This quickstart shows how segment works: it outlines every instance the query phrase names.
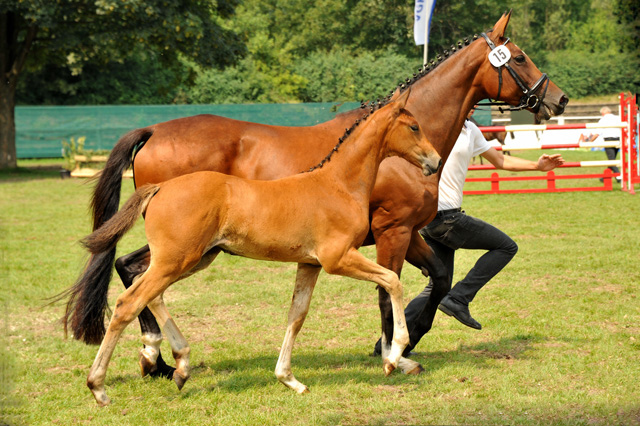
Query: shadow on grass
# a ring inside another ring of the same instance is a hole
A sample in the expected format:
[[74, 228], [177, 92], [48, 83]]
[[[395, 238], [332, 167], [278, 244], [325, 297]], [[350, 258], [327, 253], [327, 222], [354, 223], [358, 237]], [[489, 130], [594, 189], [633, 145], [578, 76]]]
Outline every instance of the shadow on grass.
[[20, 167], [13, 169], [0, 169], [0, 183], [20, 182], [43, 179], [49, 179], [53, 178], [62, 179], [60, 171], [61, 171], [62, 167], [58, 165], [49, 165], [45, 166]]
[[[373, 357], [364, 352], [360, 354], [347, 354], [338, 351], [305, 353], [301, 350], [299, 355], [294, 354], [292, 361], [292, 370], [297, 378], [312, 389], [316, 387], [345, 385], [351, 383], [367, 383], [375, 386], [392, 384], [397, 385], [415, 380], [414, 376], [406, 376], [398, 371], [393, 373], [390, 377], [385, 377], [382, 371], [382, 361], [380, 357]], [[424, 375], [429, 375], [448, 365], [457, 364], [483, 369], [501, 369], [502, 365], [491, 361], [497, 359], [516, 360], [526, 358], [525, 352], [534, 344], [547, 340], [543, 335], [518, 335], [489, 342], [485, 342], [475, 345], [460, 345], [456, 350], [418, 353], [411, 358], [421, 363], [425, 369]], [[203, 362], [192, 367], [192, 377], [214, 375], [215, 384], [199, 388], [195, 386], [183, 391], [182, 396], [187, 397], [214, 390], [237, 393], [278, 383], [273, 372], [277, 362], [277, 353], [272, 356], [252, 356], [229, 359], [210, 364]]]

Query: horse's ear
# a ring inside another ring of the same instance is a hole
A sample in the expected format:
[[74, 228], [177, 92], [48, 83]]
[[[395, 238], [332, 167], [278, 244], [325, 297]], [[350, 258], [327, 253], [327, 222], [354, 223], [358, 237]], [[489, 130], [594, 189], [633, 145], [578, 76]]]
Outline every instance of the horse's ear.
[[491, 35], [494, 40], [504, 37], [505, 32], [510, 19], [511, 14], [512, 10], [508, 10], [510, 11], [504, 13], [494, 26]]
[[401, 109], [405, 108], [406, 103], [411, 91], [411, 86], [410, 86], [403, 92], [401, 92], [400, 89], [397, 89], [391, 98], [390, 101], [394, 103], [398, 109], [398, 110]]

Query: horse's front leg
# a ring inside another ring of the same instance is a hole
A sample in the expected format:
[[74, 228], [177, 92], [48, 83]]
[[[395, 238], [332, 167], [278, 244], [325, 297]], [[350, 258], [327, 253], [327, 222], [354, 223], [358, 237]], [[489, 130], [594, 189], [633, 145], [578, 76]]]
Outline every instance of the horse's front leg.
[[295, 287], [288, 318], [288, 324], [285, 336], [275, 370], [275, 375], [281, 383], [299, 393], [304, 393], [308, 392], [308, 387], [299, 382], [294, 376], [291, 369], [291, 359], [293, 346], [297, 335], [302, 327], [310, 306], [310, 302], [321, 267], [319, 266], [304, 264], [298, 264]]
[[[374, 236], [376, 241], [377, 259], [377, 263], [394, 272], [400, 277], [406, 252], [411, 240], [411, 231], [405, 227], [396, 227], [394, 228], [388, 228], [383, 231], [374, 229]], [[394, 332], [393, 311], [390, 297], [388, 293], [382, 286], [378, 286], [379, 305], [381, 317], [382, 336], [375, 348], [374, 354], [380, 353], [384, 358], [391, 348], [392, 337]], [[422, 367], [418, 362], [402, 357], [399, 362], [400, 369], [406, 374], [418, 374], [424, 371]], [[403, 353], [406, 354], [411, 350], [408, 346]], [[410, 331], [411, 327], [407, 319], [407, 326]]]
[[[144, 308], [138, 317], [142, 334], [142, 341], [144, 346], [140, 353], [139, 362], [142, 376], [150, 375], [153, 377], [163, 377], [172, 379], [175, 368], [166, 364], [162, 357], [160, 349], [160, 345], [163, 339], [161, 330], [154, 316], [148, 308]], [[133, 284], [134, 280], [148, 269], [150, 260], [150, 255], [149, 246], [147, 245], [127, 255], [123, 256], [116, 260], [115, 267], [126, 289], [127, 289]]]

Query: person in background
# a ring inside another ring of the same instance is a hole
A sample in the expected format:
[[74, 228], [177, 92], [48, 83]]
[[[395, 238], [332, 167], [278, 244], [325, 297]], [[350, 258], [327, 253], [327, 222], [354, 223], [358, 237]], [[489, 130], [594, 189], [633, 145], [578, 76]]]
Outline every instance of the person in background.
[[[579, 138], [579, 142], [594, 142], [600, 135], [606, 143], [615, 141], [620, 143], [620, 128], [602, 128], [599, 133], [593, 133], [586, 136], [582, 133]], [[609, 107], [604, 106], [600, 110], [601, 117], [597, 124], [602, 125], [613, 125], [620, 124], [619, 118], [612, 113]], [[608, 160], [616, 160], [619, 151], [619, 147], [605, 147], [605, 153]], [[616, 179], [621, 180], [619, 168], [615, 166], [609, 166], [609, 169], [616, 175]]]

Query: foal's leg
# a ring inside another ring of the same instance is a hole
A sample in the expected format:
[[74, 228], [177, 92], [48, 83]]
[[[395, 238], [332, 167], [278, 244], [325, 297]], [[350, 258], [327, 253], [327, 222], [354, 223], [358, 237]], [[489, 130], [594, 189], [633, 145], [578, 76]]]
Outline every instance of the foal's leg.
[[[161, 296], [150, 302], [148, 308], [142, 312], [149, 310], [149, 315], [153, 320], [153, 324], [158, 327], [156, 320], [160, 321], [162, 327], [171, 345], [177, 369], [169, 366], [162, 361], [160, 351], [160, 344], [162, 341], [162, 335], [160, 331], [156, 334], [143, 334], [143, 340], [145, 346], [140, 353], [140, 364], [143, 376], [153, 371], [157, 364], [158, 370], [161, 366], [161, 362], [166, 368], [171, 369], [171, 376], [176, 384], [180, 390], [189, 377], [189, 354], [190, 350], [188, 344], [168, 312]], [[213, 248], [202, 256], [198, 263], [192, 268], [179, 277], [176, 281], [186, 278], [203, 269], [209, 266], [211, 262], [215, 259], [220, 252], [219, 248]]]
[[[377, 263], [389, 269], [394, 272], [400, 277], [405, 257], [412, 235], [407, 228], [396, 227], [387, 229], [383, 232], [375, 235], [377, 255]], [[382, 335], [380, 343], [381, 354], [383, 358], [387, 357], [391, 349], [392, 339], [394, 328], [392, 304], [388, 292], [382, 287], [378, 286], [379, 306], [381, 314]], [[406, 374], [419, 374], [424, 370], [418, 362], [402, 357], [399, 362], [398, 367]], [[412, 329], [408, 323], [407, 328]], [[403, 352], [408, 353], [409, 349]]]
[[176, 361], [176, 368], [173, 374], [173, 379], [180, 391], [190, 376], [189, 369], [189, 360], [190, 348], [186, 340], [178, 328], [176, 324], [170, 315], [164, 303], [162, 294], [150, 302], [148, 307], [159, 322], [170, 343], [174, 357]]
[[[139, 362], [141, 369], [141, 373], [143, 377], [148, 374], [154, 377], [165, 377], [171, 379], [175, 368], [166, 364], [162, 357], [160, 349], [160, 345], [163, 339], [160, 327], [149, 309], [145, 307], [138, 317], [142, 334], [143, 349], [141, 349]], [[146, 271], [149, 266], [150, 260], [150, 255], [149, 246], [147, 245], [137, 250], [117, 259], [115, 263], [115, 268], [125, 287], [126, 290], [132, 285], [136, 278]]]
[[304, 393], [308, 392], [308, 388], [297, 380], [294, 376], [291, 370], [291, 358], [294, 342], [303, 324], [309, 309], [310, 302], [321, 267], [319, 266], [304, 264], [298, 264], [294, 292], [288, 318], [288, 325], [283, 343], [275, 370], [275, 374], [280, 382], [299, 393]]
[[322, 265], [328, 273], [374, 282], [386, 290], [390, 297], [395, 325], [390, 351], [383, 359], [384, 374], [388, 375], [397, 367], [403, 352], [409, 341], [403, 307], [403, 287], [396, 273], [366, 258], [353, 247], [340, 258], [336, 258], [335, 262], [330, 264], [326, 262]]
[[134, 320], [146, 305], [161, 294], [174, 280], [170, 274], [160, 274], [150, 268], [137, 282], [118, 297], [115, 308], [104, 338], [88, 375], [87, 384], [99, 405], [107, 405], [111, 402], [104, 389], [104, 381], [108, 365], [118, 340], [123, 331], [130, 322]]

